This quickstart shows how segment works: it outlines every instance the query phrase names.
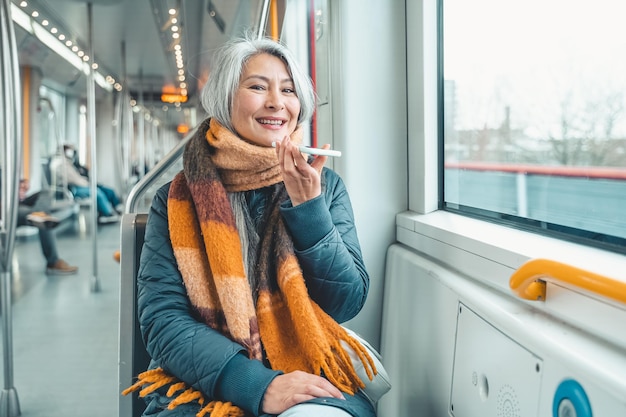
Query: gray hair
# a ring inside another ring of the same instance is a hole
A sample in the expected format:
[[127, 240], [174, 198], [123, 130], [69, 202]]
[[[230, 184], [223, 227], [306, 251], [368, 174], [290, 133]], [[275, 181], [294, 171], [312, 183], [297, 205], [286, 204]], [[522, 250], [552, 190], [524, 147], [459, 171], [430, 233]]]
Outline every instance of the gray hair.
[[245, 64], [254, 56], [265, 53], [281, 59], [285, 64], [294, 84], [296, 95], [299, 99], [301, 108], [297, 123], [301, 124], [312, 116], [315, 108], [315, 94], [310, 78], [298, 63], [290, 51], [282, 44], [267, 38], [258, 39], [250, 37], [232, 39], [216, 51], [208, 80], [201, 93], [201, 102], [209, 117], [214, 118], [235, 134], [235, 130], [231, 122], [233, 97], [240, 84], [240, 80]]

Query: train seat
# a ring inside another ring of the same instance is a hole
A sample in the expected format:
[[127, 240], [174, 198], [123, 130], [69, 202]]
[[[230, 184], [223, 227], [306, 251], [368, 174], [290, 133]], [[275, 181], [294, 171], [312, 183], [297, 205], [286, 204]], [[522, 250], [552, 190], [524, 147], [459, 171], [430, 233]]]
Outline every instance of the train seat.
[[45, 186], [45, 188], [49, 190], [53, 197], [55, 202], [72, 202], [76, 204], [80, 207], [89, 207], [91, 199], [89, 198], [77, 198], [71, 191], [69, 186], [65, 181], [61, 182], [56, 180], [56, 176], [52, 174], [56, 166], [57, 168], [59, 163], [56, 156], [42, 159], [42, 167], [43, 179]]
[[[145, 347], [141, 334], [137, 317], [136, 282], [141, 252], [143, 245], [147, 214], [143, 213], [128, 213], [123, 215], [121, 223], [120, 273], [121, 275], [120, 294], [119, 355], [118, 371], [120, 392], [132, 385], [136, 380], [136, 376], [147, 369], [150, 359]], [[134, 392], [126, 396], [119, 395], [119, 417], [140, 417], [145, 408], [145, 402], [138, 396], [138, 392]]]
[[53, 179], [51, 163], [52, 163], [52, 158], [43, 158], [41, 162], [42, 172], [42, 188], [49, 192], [53, 198], [54, 202], [73, 202], [74, 199], [73, 196], [65, 184], [59, 184]]

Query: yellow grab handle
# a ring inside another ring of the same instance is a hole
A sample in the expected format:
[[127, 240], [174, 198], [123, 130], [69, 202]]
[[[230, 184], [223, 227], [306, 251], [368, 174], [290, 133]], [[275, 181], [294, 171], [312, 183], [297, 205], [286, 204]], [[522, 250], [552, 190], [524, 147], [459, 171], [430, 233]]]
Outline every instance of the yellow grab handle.
[[511, 276], [509, 284], [511, 289], [521, 298], [529, 300], [546, 300], [546, 281], [566, 283], [613, 300], [626, 304], [626, 283], [562, 263], [545, 259], [531, 259], [524, 264]]

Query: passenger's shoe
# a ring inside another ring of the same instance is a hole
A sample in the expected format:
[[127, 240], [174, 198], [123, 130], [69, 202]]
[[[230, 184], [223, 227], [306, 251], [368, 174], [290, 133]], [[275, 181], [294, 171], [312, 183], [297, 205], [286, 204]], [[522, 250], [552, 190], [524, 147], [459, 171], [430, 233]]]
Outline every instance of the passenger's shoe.
[[125, 207], [122, 203], [119, 204], [115, 206], [115, 210], [118, 214], [122, 215], [125, 211]]
[[59, 225], [61, 219], [59, 219], [44, 212], [34, 212], [27, 215], [26, 218], [27, 224], [41, 229], [51, 229]]
[[68, 263], [61, 259], [59, 259], [52, 265], [48, 265], [45, 272], [49, 275], [69, 275], [74, 274], [78, 271], [78, 267], [69, 265]]
[[101, 224], [105, 224], [118, 222], [120, 219], [119, 215], [115, 214], [111, 214], [113, 215], [105, 216], [100, 216], [98, 219], [98, 223]]

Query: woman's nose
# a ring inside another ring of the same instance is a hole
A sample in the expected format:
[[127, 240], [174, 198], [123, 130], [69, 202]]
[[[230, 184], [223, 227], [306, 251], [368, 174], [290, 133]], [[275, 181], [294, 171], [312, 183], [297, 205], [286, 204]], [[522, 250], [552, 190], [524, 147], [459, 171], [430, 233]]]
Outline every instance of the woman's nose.
[[266, 103], [266, 107], [272, 109], [280, 110], [284, 108], [283, 98], [281, 92], [273, 89], [271, 89], [268, 93]]

